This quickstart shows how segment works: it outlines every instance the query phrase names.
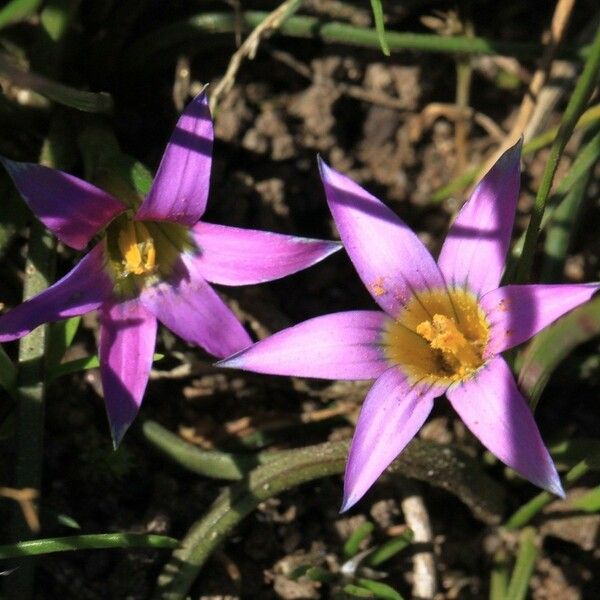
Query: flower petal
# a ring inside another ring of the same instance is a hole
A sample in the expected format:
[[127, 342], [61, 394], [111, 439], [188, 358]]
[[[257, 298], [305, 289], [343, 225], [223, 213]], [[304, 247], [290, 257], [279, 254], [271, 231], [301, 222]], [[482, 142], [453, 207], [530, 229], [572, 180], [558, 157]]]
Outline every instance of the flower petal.
[[200, 249], [200, 254], [197, 262], [200, 272], [210, 282], [226, 285], [244, 285], [260, 283], [277, 279], [309, 267], [341, 248], [339, 243], [253, 230], [243, 229], [200, 222], [193, 227], [193, 235]]
[[344, 480], [344, 496], [342, 513], [358, 502], [379, 476], [400, 453], [416, 434], [431, 411], [434, 398], [444, 392], [438, 389], [420, 385], [412, 385], [398, 368], [392, 366], [379, 377], [368, 394], [362, 408], [351, 445]]
[[100, 336], [99, 347], [101, 376], [107, 413], [115, 448], [119, 445], [125, 433], [138, 413], [148, 381], [155, 346], [157, 325], [156, 318], [144, 308], [138, 300], [134, 299], [130, 301], [107, 303], [103, 308], [100, 315]]
[[565, 284], [541, 285], [512, 285], [499, 288], [488, 293], [480, 300], [480, 304], [486, 313], [491, 330], [488, 345], [485, 352], [487, 356], [492, 356], [524, 342], [567, 312], [588, 300], [600, 288], [600, 284]]
[[212, 156], [213, 134], [213, 127], [206, 94], [201, 93], [188, 105], [179, 119], [166, 148], [148, 196], [140, 207], [136, 215], [137, 220], [164, 220], [190, 226], [196, 223], [205, 210], [209, 189]]
[[463, 286], [480, 295], [498, 287], [504, 267], [512, 232], [520, 186], [520, 165], [521, 141], [505, 152], [481, 181], [460, 211], [449, 231], [437, 262], [449, 285]]
[[554, 464], [542, 440], [533, 416], [523, 397], [517, 388], [512, 374], [508, 366], [501, 357], [496, 357], [488, 362], [473, 378], [450, 388], [447, 392], [447, 397], [466, 425], [482, 444], [502, 461], [534, 484], [564, 498], [564, 492]]
[[93, 236], [114, 218], [125, 210], [125, 206], [106, 192], [72, 175], [36, 164], [17, 162], [0, 157], [0, 160], [7, 170], [19, 192], [32, 211], [57, 238], [67, 245], [79, 250], [84, 249]]
[[345, 247], [359, 275], [376, 302], [393, 317], [397, 316], [401, 309], [413, 296], [415, 291], [426, 289], [445, 289], [445, 281], [430, 253], [405, 223], [389, 208], [350, 179], [327, 166], [321, 159], [319, 165], [330, 209]]
[[242, 369], [262, 373], [330, 379], [371, 379], [377, 377], [388, 368], [380, 346], [380, 340], [385, 323], [389, 318], [383, 313], [375, 311], [352, 311], [331, 314], [314, 318], [279, 332], [259, 342], [218, 364], [223, 367]]
[[144, 290], [141, 295], [141, 300], [146, 308], [150, 311], [167, 327], [187, 342], [201, 346], [208, 352], [220, 358], [227, 356], [249, 346], [252, 342], [247, 332], [234, 314], [205, 280], [199, 272], [192, 258], [185, 256], [177, 266], [169, 280]]
[[0, 342], [7, 342], [24, 336], [41, 324], [87, 313], [100, 307], [104, 302], [112, 297], [113, 289], [113, 281], [105, 269], [104, 244], [98, 244], [66, 275], [47, 289], [16, 307], [0, 318]]

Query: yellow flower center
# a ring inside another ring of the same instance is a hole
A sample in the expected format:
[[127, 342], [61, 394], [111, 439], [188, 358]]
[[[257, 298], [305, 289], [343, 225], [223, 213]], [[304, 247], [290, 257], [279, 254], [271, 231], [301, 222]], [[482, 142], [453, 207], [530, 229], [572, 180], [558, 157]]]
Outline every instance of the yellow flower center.
[[146, 275], [154, 272], [156, 265], [156, 251], [153, 239], [145, 225], [140, 222], [136, 222], [128, 220], [122, 229], [118, 232], [118, 245], [122, 256], [123, 274]]
[[414, 381], [425, 381], [433, 384], [446, 385], [469, 378], [484, 364], [483, 353], [489, 339], [489, 327], [486, 317], [475, 296], [463, 289], [425, 291], [414, 295], [396, 321], [392, 322], [383, 335], [383, 344], [387, 358], [394, 364], [402, 366], [407, 375]]
[[106, 233], [106, 241], [110, 265], [115, 282], [115, 291], [125, 297], [131, 297], [137, 294], [141, 288], [155, 284], [169, 275], [181, 254], [188, 251], [194, 252], [198, 250], [187, 228], [168, 222], [135, 221], [126, 213], [115, 219], [108, 227]]

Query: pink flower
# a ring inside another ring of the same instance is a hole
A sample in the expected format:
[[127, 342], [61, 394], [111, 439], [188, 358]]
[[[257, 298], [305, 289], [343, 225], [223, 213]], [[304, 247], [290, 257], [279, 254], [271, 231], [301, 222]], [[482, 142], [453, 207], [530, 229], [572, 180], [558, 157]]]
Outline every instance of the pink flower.
[[100, 240], [67, 275], [43, 292], [20, 305], [0, 318], [0, 343], [22, 337], [41, 324], [96, 310], [100, 311], [100, 367], [107, 411], [115, 446], [119, 444], [138, 411], [147, 385], [156, 338], [157, 319], [186, 341], [200, 346], [217, 357], [224, 357], [251, 344], [251, 339], [241, 324], [207, 282], [237, 286], [270, 281], [301, 270], [319, 261], [341, 247], [338, 243], [294, 237], [274, 233], [228, 227], [198, 221], [205, 210], [209, 188], [213, 131], [206, 95], [200, 95], [189, 104], [180, 118], [168, 144], [149, 194], [143, 201], [135, 199], [126, 204], [98, 188], [71, 175], [35, 164], [16, 162], [0, 158], [25, 201], [40, 220], [66, 245], [82, 251], [96, 234]]
[[502, 461], [536, 485], [563, 497], [561, 482], [530, 411], [500, 353], [522, 343], [569, 310], [588, 300], [598, 288], [597, 284], [499, 286], [510, 241], [519, 189], [520, 144], [507, 151], [480, 183], [451, 226], [437, 263], [412, 231], [390, 209], [351, 180], [321, 162], [321, 173], [330, 208], [347, 252], [366, 287], [383, 311], [350, 311], [321, 316], [282, 331], [220, 362], [219, 365], [264, 373], [332, 379], [376, 379], [361, 410], [346, 466], [343, 511], [355, 504], [418, 431], [432, 410], [434, 399], [445, 394], [468, 428]]

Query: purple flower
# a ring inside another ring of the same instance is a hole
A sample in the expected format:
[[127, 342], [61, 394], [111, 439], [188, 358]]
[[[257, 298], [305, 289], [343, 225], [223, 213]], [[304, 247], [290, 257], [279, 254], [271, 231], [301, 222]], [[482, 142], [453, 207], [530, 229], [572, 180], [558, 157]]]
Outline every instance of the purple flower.
[[25, 302], [0, 318], [0, 343], [22, 337], [41, 324], [96, 310], [100, 310], [100, 367], [107, 411], [114, 443], [118, 445], [139, 409], [148, 380], [156, 338], [157, 319], [186, 341], [200, 346], [217, 357], [227, 356], [251, 344], [250, 337], [238, 320], [209, 284], [244, 285], [270, 281], [301, 270], [319, 261], [341, 247], [338, 243], [322, 241], [198, 222], [205, 210], [209, 188], [213, 127], [205, 94], [190, 103], [180, 118], [168, 144], [149, 194], [144, 200], [128, 198], [127, 205], [102, 190], [71, 175], [35, 164], [20, 163], [0, 158], [27, 204], [43, 223], [65, 244], [79, 250], [84, 249], [93, 237], [100, 233], [99, 241], [68, 274], [45, 291]]
[[467, 426], [492, 453], [531, 482], [563, 497], [561, 482], [530, 411], [500, 353], [527, 340], [564, 313], [589, 299], [599, 286], [595, 284], [567, 285], [499, 285], [512, 231], [520, 180], [520, 143], [505, 153], [479, 184], [450, 229], [437, 263], [412, 231], [390, 209], [351, 180], [321, 162], [321, 173], [329, 205], [346, 250], [364, 283], [382, 311], [350, 311], [321, 316], [282, 331], [223, 361], [218, 365], [264, 373], [332, 379], [376, 379], [361, 410], [346, 466], [343, 511], [355, 504], [419, 430], [432, 409], [434, 399], [444, 394]]

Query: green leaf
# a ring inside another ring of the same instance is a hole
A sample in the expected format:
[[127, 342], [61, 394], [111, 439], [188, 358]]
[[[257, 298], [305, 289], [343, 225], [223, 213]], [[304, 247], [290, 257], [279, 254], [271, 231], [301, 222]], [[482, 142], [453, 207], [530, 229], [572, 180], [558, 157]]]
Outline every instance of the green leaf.
[[493, 563], [490, 579], [490, 589], [489, 600], [506, 600], [507, 596], [506, 595], [508, 587], [509, 577], [508, 566], [506, 553], [502, 548], [494, 554]]
[[561, 361], [578, 345], [583, 343], [600, 334], [600, 297], [597, 296], [583, 305], [578, 307], [536, 335], [522, 355], [518, 368], [519, 376], [519, 386], [523, 391], [528, 399], [530, 406], [534, 409], [552, 373]]
[[81, 319], [80, 315], [54, 323], [49, 326], [49, 336], [48, 349], [46, 353], [46, 362], [47, 368], [56, 367], [62, 359], [66, 351], [70, 346], [79, 327]]
[[538, 551], [535, 545], [535, 530], [532, 528], [525, 528], [521, 535], [520, 544], [515, 566], [508, 587], [506, 598], [512, 600], [525, 600]]
[[408, 527], [404, 532], [378, 547], [367, 559], [367, 563], [371, 566], [375, 567], [383, 563], [391, 558], [409, 545], [414, 538], [414, 532]]
[[375, 598], [375, 594], [368, 589], [352, 584], [347, 584], [343, 589], [345, 593], [354, 597], [365, 598]]
[[312, 566], [307, 569], [305, 574], [310, 580], [319, 582], [324, 583], [330, 583], [334, 582], [336, 578], [333, 574], [326, 570], [321, 567], [316, 566]]
[[403, 597], [394, 589], [390, 586], [384, 583], [364, 578], [360, 578], [357, 582], [360, 587], [364, 588], [373, 593], [374, 597], [386, 600], [403, 600]]
[[572, 503], [572, 507], [576, 509], [591, 513], [600, 511], [600, 485], [587, 493]]
[[10, 25], [24, 20], [33, 15], [37, 10], [41, 3], [41, 0], [13, 0], [0, 9], [0, 29]]
[[390, 56], [390, 50], [386, 38], [383, 9], [381, 0], [371, 0], [371, 6], [375, 22], [376, 29], [381, 49], [386, 56]]
[[4, 559], [86, 549], [98, 549], [143, 547], [157, 549], [175, 549], [179, 544], [178, 540], [167, 536], [148, 534], [109, 533], [107, 534], [95, 534], [50, 538], [26, 541], [7, 545], [0, 546], [0, 558]]
[[343, 547], [343, 553], [344, 557], [349, 558], [358, 553], [361, 542], [374, 530], [374, 523], [367, 521], [360, 524], [357, 528], [351, 535], [345, 543]]

